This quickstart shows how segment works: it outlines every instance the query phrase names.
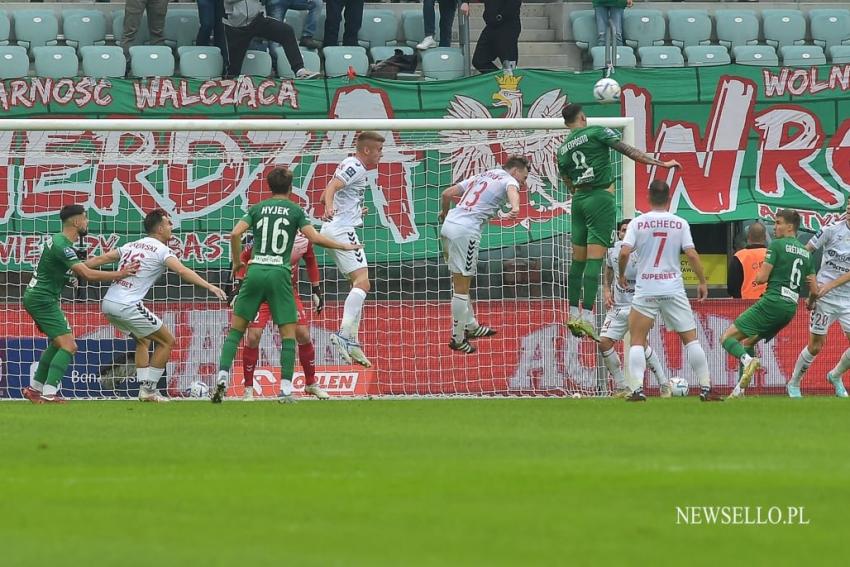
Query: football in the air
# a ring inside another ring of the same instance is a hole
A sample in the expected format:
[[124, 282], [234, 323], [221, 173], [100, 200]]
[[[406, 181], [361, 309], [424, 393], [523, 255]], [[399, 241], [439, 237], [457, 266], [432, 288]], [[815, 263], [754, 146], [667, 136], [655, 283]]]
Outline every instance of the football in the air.
[[621, 91], [619, 83], [615, 80], [611, 78], [603, 78], [596, 82], [593, 89], [594, 98], [601, 103], [614, 103], [620, 101]]
[[209, 397], [209, 386], [201, 381], [194, 381], [189, 385], [188, 393], [190, 398], [195, 398], [200, 399]]
[[684, 379], [680, 377], [674, 377], [670, 379], [670, 384], [673, 396], [680, 397], [687, 396], [689, 392], [689, 387], [688, 382]]

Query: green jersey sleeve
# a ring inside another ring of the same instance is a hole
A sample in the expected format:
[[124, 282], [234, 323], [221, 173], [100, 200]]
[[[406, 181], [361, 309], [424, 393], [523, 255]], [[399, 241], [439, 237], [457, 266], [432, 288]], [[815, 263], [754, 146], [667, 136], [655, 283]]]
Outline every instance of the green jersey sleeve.
[[621, 136], [619, 132], [611, 128], [601, 127], [593, 133], [593, 136], [600, 142], [610, 147], [621, 140]]
[[64, 246], [61, 250], [56, 252], [59, 261], [66, 269], [70, 269], [73, 266], [81, 262], [80, 258], [78, 257], [76, 252], [72, 246]]
[[771, 243], [768, 248], [765, 258], [764, 262], [774, 266], [776, 265], [780, 251], [781, 246], [778, 239], [774, 239]]
[[253, 207], [252, 207], [241, 217], [240, 221], [246, 222], [249, 226], [253, 226], [253, 216], [252, 218]]

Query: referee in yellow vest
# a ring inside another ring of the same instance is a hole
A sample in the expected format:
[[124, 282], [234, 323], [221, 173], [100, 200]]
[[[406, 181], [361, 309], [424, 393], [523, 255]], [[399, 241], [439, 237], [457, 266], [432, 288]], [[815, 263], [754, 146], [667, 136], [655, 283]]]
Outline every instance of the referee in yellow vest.
[[764, 261], [767, 252], [766, 243], [766, 228], [761, 222], [755, 222], [749, 228], [747, 235], [747, 243], [746, 247], [736, 252], [730, 262], [727, 274], [727, 291], [731, 297], [754, 300], [759, 299], [766, 289], [766, 283], [756, 284], [755, 279]]

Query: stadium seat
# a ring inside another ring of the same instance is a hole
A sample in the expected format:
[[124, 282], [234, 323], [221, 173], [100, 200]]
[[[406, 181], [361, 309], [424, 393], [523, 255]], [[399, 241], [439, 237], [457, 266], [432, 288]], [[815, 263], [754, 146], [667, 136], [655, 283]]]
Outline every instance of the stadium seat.
[[163, 33], [166, 44], [174, 48], [178, 48], [184, 46], [191, 46], [195, 44], [200, 26], [198, 10], [174, 9], [169, 9], [166, 16]]
[[465, 76], [463, 53], [460, 49], [452, 48], [435, 48], [422, 52], [422, 69], [423, 75], [426, 79], [437, 80], [448, 80], [461, 78]]
[[[415, 48], [425, 37], [424, 26], [424, 20], [422, 10], [410, 10], [402, 12], [402, 31], [405, 39], [404, 43], [408, 46]], [[435, 15], [435, 39], [439, 41], [439, 11]]]
[[[123, 36], [124, 16], [124, 10], [113, 11], [113, 34], [114, 40], [117, 45], [121, 45]], [[134, 45], [141, 45], [147, 42], [150, 38], [147, 16], [146, 12], [142, 17], [139, 27], [136, 34]]]
[[658, 10], [630, 9], [625, 11], [623, 23], [623, 32], [626, 44], [634, 48], [663, 45], [666, 32], [666, 22], [662, 13]]
[[400, 50], [407, 55], [414, 55], [414, 50], [412, 47], [405, 45], [399, 46], [378, 46], [370, 49], [370, 54], [372, 61], [377, 62], [390, 58], [394, 55], [396, 49]]
[[589, 49], [597, 45], [598, 34], [596, 24], [595, 15], [593, 10], [579, 10], [570, 12], [570, 18], [572, 29], [573, 37], [577, 46], [582, 49]]
[[333, 46], [323, 48], [325, 64], [325, 73], [327, 77], [332, 77], [343, 76], [348, 73], [349, 67], [353, 68], [357, 75], [366, 76], [369, 70], [369, 64], [365, 48], [357, 46]]
[[813, 43], [822, 47], [827, 51], [833, 46], [850, 44], [850, 10], [842, 9], [812, 9], [809, 13], [810, 30]]
[[9, 41], [11, 29], [11, 25], [9, 17], [5, 11], [0, 10], [0, 46], [4, 46], [9, 44]]
[[712, 31], [712, 21], [705, 10], [671, 10], [667, 13], [668, 17], [669, 31], [671, 43], [679, 47], [683, 47], [699, 45], [709, 45]]
[[[283, 50], [282, 47], [275, 47], [275, 58], [277, 71], [279, 78], [293, 79], [295, 75]], [[321, 72], [321, 61], [320, 57], [316, 51], [307, 49], [302, 47], [300, 49], [304, 63], [304, 67], [310, 71]]]
[[223, 70], [223, 58], [220, 49], [214, 46], [183, 46], [178, 48], [179, 66], [179, 72], [181, 76], [190, 78], [201, 79], [209, 79], [221, 77]]
[[850, 64], [850, 45], [835, 45], [829, 48], [829, 55], [830, 59], [833, 64]]
[[397, 33], [398, 25], [396, 17], [392, 11], [365, 9], [363, 15], [363, 20], [362, 25], [358, 33], [358, 40], [359, 44], [367, 49], [371, 47], [389, 45], [395, 45], [397, 42]]
[[63, 34], [66, 44], [79, 49], [84, 46], [103, 45], [106, 39], [106, 19], [104, 13], [96, 10], [67, 10], [62, 12], [63, 26]]
[[777, 48], [789, 45], [805, 45], [806, 22], [802, 13], [797, 10], [766, 9], [762, 11], [763, 31], [765, 42]]
[[679, 67], [684, 67], [684, 59], [679, 48], [675, 46], [648, 46], [638, 48], [641, 67], [656, 68]]
[[731, 60], [728, 51], [725, 47], [717, 45], [693, 45], [684, 47], [684, 54], [687, 62], [687, 66], [716, 66], [730, 64]]
[[782, 46], [780, 51], [783, 66], [792, 66], [797, 67], [826, 64], [826, 58], [822, 48], [819, 46]]
[[94, 78], [121, 78], [125, 76], [126, 68], [126, 60], [122, 49], [117, 46], [83, 46], [80, 50], [80, 54], [82, 61], [82, 75]]
[[[617, 46], [615, 67], [636, 67], [637, 63], [634, 52], [630, 46]], [[605, 46], [591, 47], [590, 52], [594, 69], [601, 69], [605, 68]]]
[[307, 12], [288, 8], [283, 21], [292, 27], [296, 38], [300, 39], [303, 34], [303, 31], [305, 23], [305, 16]]
[[79, 64], [75, 48], [67, 46], [41, 46], [33, 48], [35, 74], [40, 77], [57, 78], [70, 78], [78, 76]]
[[241, 75], [268, 77], [272, 74], [272, 59], [270, 54], [266, 51], [249, 50], [244, 58], [241, 70]]
[[15, 35], [17, 44], [28, 49], [48, 45], [56, 45], [59, 31], [59, 23], [53, 11], [39, 10], [16, 10], [13, 15]]
[[715, 15], [716, 32], [719, 43], [729, 48], [745, 45], [754, 45], [758, 43], [759, 33], [759, 21], [754, 11], [750, 10], [716, 10]]
[[130, 55], [131, 75], [135, 77], [154, 77], [159, 76], [166, 77], [174, 75], [175, 63], [174, 56], [171, 48], [164, 46], [133, 46], [129, 48]]
[[20, 46], [0, 46], [0, 80], [18, 78], [24, 78], [28, 76], [30, 61], [26, 49]]
[[737, 46], [732, 48], [732, 53], [735, 63], [744, 65], [763, 66], [778, 66], [779, 62], [775, 49], [771, 46], [759, 45], [753, 46]]

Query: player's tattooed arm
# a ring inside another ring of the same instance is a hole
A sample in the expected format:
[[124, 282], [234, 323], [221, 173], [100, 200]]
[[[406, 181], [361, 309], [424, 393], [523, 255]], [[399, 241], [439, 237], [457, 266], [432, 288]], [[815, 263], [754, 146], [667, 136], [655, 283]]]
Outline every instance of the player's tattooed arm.
[[443, 191], [441, 195], [441, 210], [438, 219], [441, 224], [445, 219], [451, 206], [451, 202], [462, 194], [462, 188], [457, 184], [455, 184]]
[[663, 161], [659, 160], [642, 151], [635, 147], [620, 141], [612, 143], [611, 147], [622, 154], [639, 163], [667, 168], [680, 168], [681, 166], [676, 160]]

